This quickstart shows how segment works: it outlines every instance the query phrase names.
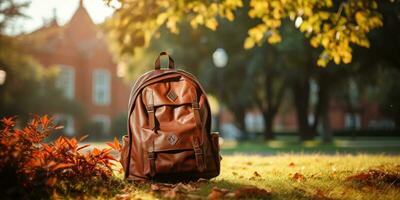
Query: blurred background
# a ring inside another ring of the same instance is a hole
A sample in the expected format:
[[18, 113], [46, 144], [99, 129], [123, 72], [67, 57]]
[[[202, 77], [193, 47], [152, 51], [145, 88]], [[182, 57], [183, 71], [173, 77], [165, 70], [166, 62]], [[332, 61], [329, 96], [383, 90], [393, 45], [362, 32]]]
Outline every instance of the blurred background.
[[[365, 29], [367, 39], [355, 43], [350, 50], [350, 61], [344, 57], [342, 63], [333, 56], [331, 62], [323, 63], [326, 47], [310, 44], [310, 34], [315, 34], [310, 30], [301, 30], [307, 21], [304, 15], [292, 16], [279, 22], [279, 37], [273, 32], [262, 33], [258, 46], [246, 39], [254, 26], [259, 25], [259, 20], [248, 14], [258, 6], [246, 2], [234, 11], [234, 20], [226, 13], [204, 22], [202, 27], [192, 23], [173, 23], [171, 16], [155, 30], [147, 27], [149, 19], [143, 16], [155, 15], [156, 6], [140, 12], [130, 8], [136, 4], [121, 0], [70, 0], [66, 1], [20, 0], [0, 0], [0, 116], [18, 116], [21, 124], [33, 114], [48, 114], [55, 117], [57, 122], [65, 126], [59, 134], [78, 136], [90, 134], [89, 140], [107, 140], [126, 134], [127, 104], [131, 87], [135, 79], [143, 73], [153, 69], [153, 62], [160, 51], [165, 50], [171, 54], [178, 67], [196, 75], [207, 91], [211, 102], [213, 117], [213, 130], [219, 130], [226, 143], [228, 153], [230, 144], [245, 151], [256, 151], [257, 145], [277, 150], [305, 150], [316, 147], [318, 151], [325, 147], [334, 152], [343, 148], [347, 151], [365, 149], [376, 151], [399, 152], [400, 144], [400, 2], [395, 0], [381, 1], [371, 5], [379, 15], [383, 26]], [[350, 12], [340, 1], [326, 1], [334, 4], [326, 12], [337, 14]], [[150, 30], [150, 38], [136, 30]], [[169, 1], [148, 1], [160, 6]], [[220, 1], [225, 5], [234, 5], [235, 1]], [[179, 21], [184, 14], [184, 10], [175, 21]], [[164, 18], [157, 15], [156, 23]], [[336, 32], [336, 39], [343, 37]], [[131, 22], [136, 28], [128, 28]], [[347, 2], [365, 2], [352, 0]]]

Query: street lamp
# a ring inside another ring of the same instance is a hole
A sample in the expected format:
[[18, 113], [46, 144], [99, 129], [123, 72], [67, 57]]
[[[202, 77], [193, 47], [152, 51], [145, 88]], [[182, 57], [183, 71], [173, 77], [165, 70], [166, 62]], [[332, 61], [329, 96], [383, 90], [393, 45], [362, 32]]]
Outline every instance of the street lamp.
[[222, 70], [227, 64], [228, 60], [228, 56], [226, 52], [223, 48], [217, 48], [215, 52], [214, 52], [212, 56], [214, 64], [216, 67], [221, 69], [218, 74], [219, 83], [218, 86], [218, 93], [219, 101], [218, 99], [219, 105], [219, 112], [216, 125], [217, 130], [221, 133], [222, 136], [221, 125], [222, 113], [223, 107], [221, 103], [222, 102], [223, 82], [223, 70]]
[[0, 70], [0, 85], [3, 85], [5, 83], [6, 77], [6, 71], [2, 70]]
[[213, 55], [213, 61], [215, 66], [219, 68], [224, 68], [226, 65], [228, 61], [228, 56], [226, 52], [223, 48], [219, 48], [213, 53], [212, 57]]

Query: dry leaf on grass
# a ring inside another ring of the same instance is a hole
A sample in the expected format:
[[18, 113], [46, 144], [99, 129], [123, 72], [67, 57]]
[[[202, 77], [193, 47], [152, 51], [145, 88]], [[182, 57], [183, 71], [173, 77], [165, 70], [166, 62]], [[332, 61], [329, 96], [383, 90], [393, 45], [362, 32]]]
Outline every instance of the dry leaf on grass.
[[208, 196], [207, 198], [211, 200], [215, 200], [224, 198], [225, 196], [229, 191], [230, 190], [225, 189], [217, 188], [219, 187], [214, 187], [211, 192]]
[[329, 200], [330, 198], [325, 195], [325, 192], [319, 189], [316, 189], [313, 196], [313, 199], [318, 200]]
[[181, 183], [173, 184], [161, 183], [157, 183], [151, 184], [150, 188], [151, 188], [152, 191], [159, 192], [162, 196], [164, 198], [174, 199], [179, 198], [184, 198], [182, 199], [188, 198], [195, 199], [193, 195], [189, 198], [190, 192], [192, 192], [198, 190], [198, 186], [197, 185], [203, 183], [201, 182], [190, 182], [188, 183]]
[[235, 176], [239, 174], [237, 172], [233, 172], [231, 173]]
[[157, 184], [151, 184], [150, 189], [151, 187], [151, 190], [155, 191], [159, 191], [160, 190], [160, 186]]
[[259, 198], [263, 199], [267, 198], [271, 195], [271, 191], [269, 188], [268, 190], [264, 189], [257, 188], [257, 187], [250, 186], [248, 187], [238, 188], [235, 192], [235, 198]]
[[214, 200], [228, 198], [240, 198], [238, 199], [244, 198], [242, 199], [250, 198], [254, 198], [265, 199], [270, 197], [271, 193], [271, 189], [262, 189], [252, 186], [244, 186], [246, 187], [242, 187], [238, 188], [234, 191], [233, 192], [226, 189], [222, 189], [215, 187], [213, 188], [211, 192], [208, 196], [208, 199]]
[[198, 190], [198, 188], [191, 183], [186, 184], [180, 183], [179, 183], [173, 188], [176, 190], [183, 192], [192, 192]]
[[292, 167], [296, 166], [296, 164], [292, 162], [291, 163], [290, 162], [288, 166], [290, 167]]
[[350, 181], [362, 184], [362, 185], [375, 186], [381, 185], [383, 184], [387, 184], [395, 186], [400, 186], [400, 171], [392, 172], [384, 170], [376, 169], [370, 169], [370, 170], [358, 173], [354, 175], [346, 177], [346, 181]]
[[245, 162], [245, 164], [250, 166], [250, 165], [254, 164], [252, 162], [248, 161], [249, 162]]
[[296, 172], [292, 177], [293, 180], [298, 181], [304, 181], [305, 180], [305, 176], [298, 172]]
[[261, 177], [261, 175], [256, 171], [252, 174], [254, 175], [250, 178], [248, 179], [250, 180], [254, 180], [262, 178]]

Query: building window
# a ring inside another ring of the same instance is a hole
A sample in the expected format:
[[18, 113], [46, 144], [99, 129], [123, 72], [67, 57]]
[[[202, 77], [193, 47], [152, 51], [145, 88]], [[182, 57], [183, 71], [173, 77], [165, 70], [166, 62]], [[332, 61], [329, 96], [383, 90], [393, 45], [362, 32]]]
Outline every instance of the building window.
[[62, 130], [65, 134], [71, 136], [75, 134], [75, 128], [74, 119], [71, 115], [59, 114], [57, 115], [55, 115], [55, 122], [60, 125], [64, 127]]
[[355, 129], [357, 130], [361, 128], [361, 119], [359, 114], [346, 113], [345, 116], [345, 128], [348, 129]]
[[65, 97], [69, 99], [73, 99], [75, 95], [75, 70], [72, 66], [64, 65], [59, 65], [60, 71], [59, 75], [56, 81], [56, 87], [60, 89]]
[[94, 115], [92, 119], [93, 123], [99, 128], [102, 133], [102, 134], [106, 134], [110, 132], [111, 122], [110, 117], [106, 115]]
[[110, 73], [108, 70], [104, 69], [97, 69], [93, 71], [93, 94], [92, 99], [94, 104], [99, 105], [106, 105], [110, 104], [110, 90], [111, 78]]

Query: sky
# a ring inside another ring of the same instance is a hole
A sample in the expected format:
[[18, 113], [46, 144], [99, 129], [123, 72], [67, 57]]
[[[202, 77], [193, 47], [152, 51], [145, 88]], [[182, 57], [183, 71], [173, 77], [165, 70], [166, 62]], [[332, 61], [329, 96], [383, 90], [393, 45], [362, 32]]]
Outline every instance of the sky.
[[[46, 20], [48, 21], [52, 19], [55, 11], [59, 24], [62, 25], [69, 21], [72, 16], [76, 10], [79, 4], [79, 0], [31, 0], [31, 3], [29, 7], [23, 10], [23, 13], [29, 18], [19, 19], [12, 23], [12, 24], [7, 31], [8, 33], [13, 35], [26, 32], [31, 32], [37, 29], [43, 25]], [[112, 15], [113, 9], [106, 6], [102, 0], [83, 0], [83, 4], [87, 10], [92, 19], [95, 23], [99, 23], [103, 22], [106, 18]], [[25, 2], [28, 0], [17, 0], [21, 2]]]

